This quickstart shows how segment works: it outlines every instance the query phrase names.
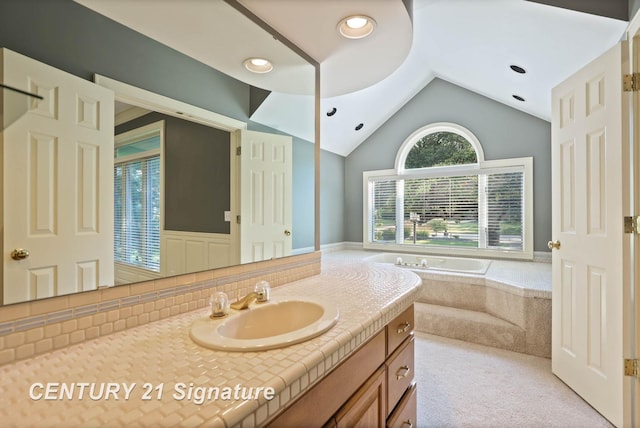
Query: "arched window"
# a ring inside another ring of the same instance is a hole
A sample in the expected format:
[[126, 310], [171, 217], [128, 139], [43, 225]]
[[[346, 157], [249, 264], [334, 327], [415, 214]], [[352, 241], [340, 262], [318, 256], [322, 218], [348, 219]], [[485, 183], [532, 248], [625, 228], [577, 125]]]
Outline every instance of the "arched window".
[[428, 134], [418, 140], [409, 152], [405, 161], [404, 169], [416, 169], [430, 167], [470, 164], [477, 163], [477, 155], [472, 145], [463, 137], [456, 133], [445, 131]]
[[485, 160], [482, 147], [478, 139], [467, 129], [459, 125], [451, 123], [434, 123], [421, 128], [412, 133], [404, 142], [398, 152], [395, 163], [396, 170], [400, 175], [407, 170], [434, 167], [470, 164], [476, 164]]
[[482, 146], [474, 134], [460, 125], [449, 123], [435, 123], [416, 130], [403, 143], [397, 153], [394, 170], [365, 172], [364, 248], [406, 250], [430, 253], [477, 255], [497, 254], [501, 257], [529, 258], [533, 257], [532, 234], [532, 158], [507, 159], [495, 161], [485, 161]]

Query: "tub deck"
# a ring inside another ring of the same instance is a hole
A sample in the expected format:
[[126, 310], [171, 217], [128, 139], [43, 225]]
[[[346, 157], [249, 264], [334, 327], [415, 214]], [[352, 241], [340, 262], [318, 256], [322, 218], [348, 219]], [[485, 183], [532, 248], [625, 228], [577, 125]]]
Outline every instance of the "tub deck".
[[[416, 301], [416, 330], [438, 335], [548, 358], [551, 354], [551, 263], [496, 260], [492, 260], [485, 274], [469, 273], [407, 267], [419, 275], [424, 282]], [[388, 253], [374, 257], [375, 252], [365, 251], [341, 251], [322, 255], [324, 257], [337, 257], [375, 263], [382, 261], [394, 264], [395, 257], [404, 255]]]
[[367, 257], [365, 260], [373, 262], [386, 263], [391, 263], [397, 266], [410, 268], [419, 271], [440, 271], [461, 273], [478, 274], [482, 275], [486, 273], [492, 261], [487, 259], [480, 259], [456, 257], [397, 253], [381, 253]]
[[[457, 280], [479, 284], [484, 282], [486, 286], [497, 288], [528, 297], [551, 298], [552, 284], [552, 276], [550, 258], [543, 261], [527, 261], [491, 260], [484, 274], [473, 272], [456, 272], [434, 268], [422, 269], [416, 266], [413, 270], [425, 279]], [[395, 258], [400, 257], [433, 257], [431, 256], [419, 256], [412, 254], [390, 253], [383, 253], [361, 250], [349, 250], [325, 253], [322, 257], [330, 257], [351, 258], [355, 260], [363, 260], [395, 264]], [[474, 278], [483, 278], [484, 281], [474, 281]], [[484, 261], [483, 259], [472, 259]]]

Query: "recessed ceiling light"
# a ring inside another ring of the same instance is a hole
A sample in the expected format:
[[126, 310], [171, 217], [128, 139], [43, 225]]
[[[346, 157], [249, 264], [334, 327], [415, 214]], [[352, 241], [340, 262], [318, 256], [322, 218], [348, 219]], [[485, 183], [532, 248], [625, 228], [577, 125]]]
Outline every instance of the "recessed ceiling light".
[[334, 115], [337, 111], [337, 108], [333, 107], [333, 108], [326, 112], [326, 115], [330, 117]]
[[355, 128], [356, 131], [358, 131], [362, 129], [364, 125], [365, 124], [362, 123], [358, 124]]
[[525, 74], [526, 72], [527, 71], [523, 68], [517, 65], [510, 65], [510, 68], [515, 72], [521, 74]]
[[376, 24], [372, 18], [364, 15], [354, 15], [343, 18], [338, 24], [338, 30], [341, 35], [347, 38], [354, 39], [358, 39], [366, 37], [372, 33]]
[[246, 59], [243, 63], [246, 69], [252, 72], [257, 73], [267, 73], [273, 70], [273, 64], [269, 60], [262, 58], [256, 57]]
[[519, 101], [524, 102], [525, 100], [524, 98], [518, 95], [512, 95], [513, 98]]

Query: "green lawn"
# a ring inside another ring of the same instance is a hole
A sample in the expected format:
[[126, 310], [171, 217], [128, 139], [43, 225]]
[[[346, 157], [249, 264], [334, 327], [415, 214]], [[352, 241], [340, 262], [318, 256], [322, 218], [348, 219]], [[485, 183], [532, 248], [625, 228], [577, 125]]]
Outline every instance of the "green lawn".
[[[416, 243], [418, 245], [436, 245], [452, 247], [469, 247], [478, 248], [478, 242], [476, 241], [459, 239], [455, 239], [435, 239], [417, 240]], [[413, 244], [413, 241], [410, 237], [409, 239], [405, 239], [404, 244]]]
[[[442, 222], [439, 223], [437, 232], [434, 232], [427, 222], [418, 224], [416, 228], [416, 245], [457, 247], [474, 248], [478, 248], [478, 225], [477, 221], [460, 221], [460, 222], [445, 220], [447, 234], [445, 237]], [[521, 244], [518, 238], [522, 226], [518, 223], [501, 223], [500, 230], [501, 240], [506, 237], [506, 240], [498, 245], [504, 248], [512, 247], [516, 248]], [[389, 220], [385, 220], [376, 224], [375, 232], [375, 241], [382, 242], [395, 242], [395, 222]], [[404, 244], [413, 244], [413, 225], [410, 221], [405, 221], [404, 230]]]
[[[467, 234], [478, 234], [478, 222], [473, 220], [456, 222], [456, 221], [447, 220], [446, 223], [447, 230], [450, 235]], [[521, 227], [519, 223], [500, 223], [500, 233], [504, 235], [519, 235], [521, 231]], [[386, 219], [377, 221], [375, 231], [388, 230], [395, 227], [395, 221]], [[435, 234], [426, 222], [417, 224], [418, 236], [428, 233], [432, 236]], [[411, 222], [405, 220], [405, 234], [408, 232], [411, 236], [413, 225]], [[440, 230], [436, 232], [436, 236], [443, 236], [443, 231]]]
[[448, 231], [453, 234], [462, 233], [468, 234], [469, 233], [477, 234], [478, 227], [477, 221], [466, 221], [457, 223], [454, 221], [448, 221], [447, 224]]

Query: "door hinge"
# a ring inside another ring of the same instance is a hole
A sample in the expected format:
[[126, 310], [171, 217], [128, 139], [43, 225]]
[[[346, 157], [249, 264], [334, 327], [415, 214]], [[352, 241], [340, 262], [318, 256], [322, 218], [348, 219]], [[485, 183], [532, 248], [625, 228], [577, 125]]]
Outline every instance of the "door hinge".
[[237, 214], [236, 219], [237, 224], [241, 224], [241, 217], [242, 216], [238, 215]]
[[640, 234], [640, 220], [638, 216], [625, 216], [624, 219], [624, 233], [627, 234]]
[[623, 77], [623, 88], [624, 92], [636, 91], [640, 90], [640, 73], [637, 72], [632, 74], [625, 74]]
[[236, 155], [239, 156], [241, 155], [241, 146], [240, 146], [236, 148]]
[[638, 359], [625, 359], [624, 362], [624, 375], [627, 376], [633, 377], [640, 378], [640, 360]]

